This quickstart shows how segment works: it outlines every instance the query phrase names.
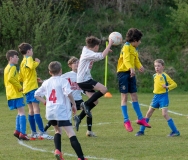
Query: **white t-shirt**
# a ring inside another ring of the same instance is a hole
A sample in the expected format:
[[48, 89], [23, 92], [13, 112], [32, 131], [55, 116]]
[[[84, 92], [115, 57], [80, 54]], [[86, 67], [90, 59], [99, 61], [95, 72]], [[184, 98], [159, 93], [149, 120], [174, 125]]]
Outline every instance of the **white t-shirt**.
[[46, 119], [49, 120], [71, 120], [72, 112], [70, 100], [69, 100], [68, 96], [72, 91], [69, 82], [65, 79], [60, 76], [54, 76], [44, 81], [41, 86], [35, 92], [35, 96], [45, 97], [46, 99]]
[[89, 49], [85, 46], [84, 45], [82, 52], [79, 62], [78, 66], [77, 75], [77, 83], [79, 83], [87, 81], [91, 79], [92, 79], [91, 73], [90, 72], [92, 68], [93, 64], [93, 62], [98, 61], [104, 58], [102, 53], [100, 52], [95, 52]]
[[69, 82], [72, 90], [72, 94], [75, 101], [83, 99], [82, 98], [82, 94], [81, 96], [82, 91], [78, 85], [77, 82], [77, 73], [73, 71], [69, 71], [71, 72], [68, 72], [64, 74], [61, 75], [61, 77], [67, 79]]

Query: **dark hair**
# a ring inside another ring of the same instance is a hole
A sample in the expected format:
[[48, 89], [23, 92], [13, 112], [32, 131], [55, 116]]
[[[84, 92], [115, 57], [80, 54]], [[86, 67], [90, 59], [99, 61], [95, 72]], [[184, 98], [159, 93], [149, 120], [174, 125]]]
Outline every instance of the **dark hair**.
[[18, 57], [18, 52], [15, 50], [9, 50], [8, 52], [7, 50], [6, 57], [9, 62], [10, 58], [10, 57], [14, 57], [14, 55], [17, 55]]
[[21, 51], [22, 55], [25, 55], [26, 54], [28, 50], [32, 49], [32, 46], [28, 43], [22, 42], [24, 43], [21, 43], [18, 47], [20, 53]]
[[96, 45], [100, 45], [101, 44], [101, 40], [96, 37], [92, 36], [88, 37], [86, 37], [86, 43], [87, 47], [92, 48], [96, 46]]
[[79, 58], [77, 58], [73, 56], [68, 60], [68, 65], [70, 65], [79, 60], [77, 59]]
[[160, 63], [163, 67], [165, 63], [163, 59], [157, 59], [153, 62], [156, 63]]
[[126, 36], [126, 41], [129, 42], [133, 42], [137, 41], [138, 42], [141, 38], [143, 35], [141, 31], [135, 28], [130, 28], [127, 33]]
[[52, 61], [48, 66], [49, 71], [53, 74], [55, 74], [53, 75], [59, 74], [59, 73], [62, 68], [62, 66], [60, 62], [56, 61]]

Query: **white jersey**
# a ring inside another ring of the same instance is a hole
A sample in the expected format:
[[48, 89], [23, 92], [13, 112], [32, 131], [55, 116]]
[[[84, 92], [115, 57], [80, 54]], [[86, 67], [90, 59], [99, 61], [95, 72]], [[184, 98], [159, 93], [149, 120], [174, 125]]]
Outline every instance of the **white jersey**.
[[77, 77], [77, 83], [79, 83], [87, 81], [91, 79], [92, 79], [91, 73], [90, 72], [92, 68], [93, 64], [93, 62], [98, 61], [104, 58], [102, 53], [100, 52], [95, 52], [89, 49], [85, 46], [84, 45], [82, 52], [79, 62], [78, 66]]
[[35, 96], [45, 97], [46, 99], [46, 119], [49, 120], [71, 120], [72, 113], [71, 104], [70, 100], [69, 100], [68, 96], [72, 91], [69, 83], [66, 79], [62, 78], [59, 76], [54, 76], [44, 81], [41, 86], [35, 92]]
[[68, 72], [64, 74], [61, 75], [61, 77], [67, 79], [69, 82], [72, 90], [72, 94], [75, 101], [83, 99], [82, 98], [82, 94], [81, 96], [82, 91], [78, 85], [77, 82], [77, 73], [73, 71], [69, 71], [71, 72]]

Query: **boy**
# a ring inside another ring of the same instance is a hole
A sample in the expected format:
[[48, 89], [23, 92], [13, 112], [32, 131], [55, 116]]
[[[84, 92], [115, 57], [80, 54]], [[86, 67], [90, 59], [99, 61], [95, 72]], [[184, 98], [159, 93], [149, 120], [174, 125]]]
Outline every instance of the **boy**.
[[[90, 110], [96, 106], [98, 102], [97, 100], [101, 97], [107, 92], [107, 88], [102, 84], [96, 81], [92, 78], [91, 73], [90, 73], [94, 62], [97, 61], [104, 59], [109, 52], [111, 52], [113, 51], [109, 48], [112, 46], [113, 42], [110, 38], [109, 40], [109, 43], [105, 50], [101, 53], [102, 52], [98, 52], [99, 48], [100, 43], [101, 45], [101, 40], [93, 36], [91, 36], [86, 38], [86, 46], [83, 47], [81, 56], [79, 62], [78, 66], [77, 79], [77, 83], [80, 88], [85, 92], [86, 92], [88, 97], [91, 97], [86, 101], [81, 103], [80, 107], [84, 110], [87, 116], [91, 118], [92, 116]], [[97, 90], [97, 92], [94, 91]]]
[[[35, 93], [35, 97], [40, 101], [45, 104], [46, 104], [46, 117], [48, 121], [49, 119], [51, 123], [54, 127], [55, 131], [54, 141], [55, 147], [55, 155], [57, 159], [58, 160], [64, 160], [62, 156], [61, 147], [61, 140], [62, 128], [64, 129], [66, 133], [70, 140], [71, 145], [75, 151], [78, 157], [78, 160], [87, 160], [84, 156], [79, 142], [78, 141], [76, 137], [70, 120], [71, 120], [71, 109], [75, 115], [76, 113], [76, 106], [75, 102], [71, 93], [72, 91], [70, 87], [70, 85], [68, 81], [60, 76], [62, 73], [61, 65], [58, 61], [53, 61], [48, 65], [49, 72], [52, 77], [42, 83], [42, 86], [37, 89]], [[70, 102], [72, 103], [72, 110], [71, 107], [71, 106]], [[45, 96], [45, 99], [41, 97]]]
[[14, 50], [10, 50], [6, 53], [6, 57], [8, 61], [8, 65], [5, 67], [4, 72], [4, 83], [6, 90], [6, 95], [8, 102], [9, 109], [12, 110], [17, 109], [18, 113], [16, 117], [16, 129], [14, 132], [14, 136], [21, 140], [29, 140], [26, 133], [26, 118], [25, 114], [24, 107], [25, 106], [22, 92], [23, 89], [18, 79], [18, 73], [15, 65], [17, 64], [19, 59], [18, 56], [18, 52]]
[[[30, 44], [26, 43], [21, 43], [18, 47], [24, 58], [23, 59], [20, 65], [20, 72], [19, 77], [21, 82], [23, 82], [23, 92], [26, 96], [26, 101], [28, 105], [29, 110], [29, 114], [28, 117], [30, 125], [32, 132], [30, 140], [34, 140], [37, 138], [42, 139], [46, 138], [47, 139], [53, 139], [53, 137], [48, 135], [44, 132], [43, 122], [41, 116], [40, 117], [39, 101], [35, 99], [34, 94], [34, 93], [38, 87], [37, 76], [36, 69], [40, 62], [41, 61], [37, 58], [36, 57], [34, 62], [32, 56], [33, 56], [33, 52], [32, 47]], [[40, 131], [39, 135], [38, 133], [37, 135], [35, 122], [36, 122]]]
[[[180, 134], [180, 133], [177, 129], [172, 119], [172, 118], [169, 117], [168, 112], [168, 107], [169, 103], [168, 92], [169, 91], [177, 87], [177, 84], [171, 79], [169, 75], [164, 72], [163, 73], [164, 67], [164, 61], [161, 59], [157, 59], [154, 61], [154, 65], [156, 73], [156, 74], [153, 75], [154, 83], [154, 91], [153, 89], [154, 96], [150, 105], [150, 107], [147, 113], [146, 114], [146, 121], [149, 122], [150, 118], [155, 110], [156, 109], [162, 109], [162, 114], [167, 121], [169, 128], [170, 126], [171, 132], [168, 136], [171, 137], [179, 136]], [[138, 131], [135, 136], [139, 136], [144, 135], [144, 133], [145, 127], [141, 125], [139, 133]]]
[[144, 68], [141, 63], [138, 57], [138, 53], [137, 48], [141, 42], [142, 32], [135, 28], [130, 28], [127, 33], [126, 36], [126, 42], [123, 47], [121, 51], [117, 66], [117, 75], [119, 86], [119, 90], [121, 94], [121, 107], [124, 120], [124, 125], [125, 129], [129, 132], [133, 132], [133, 129], [130, 122], [127, 110], [127, 106], [128, 94], [129, 92], [132, 100], [132, 105], [138, 117], [137, 124], [142, 125], [149, 128], [151, 127], [146, 121], [143, 117], [140, 108], [138, 101], [137, 92], [136, 82], [135, 71], [135, 66], [140, 72], [144, 72]]
[[[74, 98], [76, 104], [77, 110], [80, 110], [80, 104], [83, 102], [82, 97], [82, 91], [79, 86], [78, 86], [76, 82], [77, 76], [77, 72], [78, 64], [79, 60], [75, 57], [73, 55], [68, 61], [68, 66], [73, 70], [71, 71], [61, 75], [62, 78], [68, 79], [69, 82], [71, 86], [73, 98]], [[91, 118], [87, 116], [87, 130], [86, 135], [89, 137], [96, 137], [96, 136], [92, 131], [92, 118]], [[75, 127], [78, 132], [79, 126], [79, 125], [81, 122], [81, 121], [86, 115], [84, 111], [82, 111], [79, 116], [76, 116], [76, 114], [73, 118], [75, 122]], [[49, 121], [47, 125], [46, 125], [44, 129], [45, 131], [51, 126], [50, 121]]]

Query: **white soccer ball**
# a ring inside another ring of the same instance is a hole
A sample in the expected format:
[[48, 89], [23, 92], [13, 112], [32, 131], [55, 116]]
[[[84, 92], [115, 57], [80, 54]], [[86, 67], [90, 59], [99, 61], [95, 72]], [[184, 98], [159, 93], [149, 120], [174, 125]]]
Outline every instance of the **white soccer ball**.
[[122, 35], [118, 32], [113, 32], [109, 35], [109, 39], [112, 39], [114, 43], [113, 44], [113, 45], [117, 46], [115, 45], [120, 45], [122, 42]]

